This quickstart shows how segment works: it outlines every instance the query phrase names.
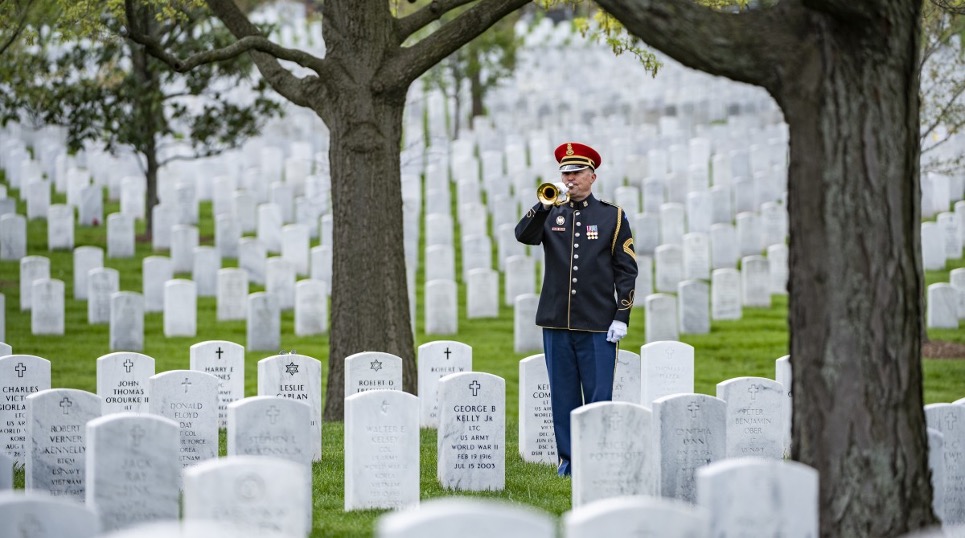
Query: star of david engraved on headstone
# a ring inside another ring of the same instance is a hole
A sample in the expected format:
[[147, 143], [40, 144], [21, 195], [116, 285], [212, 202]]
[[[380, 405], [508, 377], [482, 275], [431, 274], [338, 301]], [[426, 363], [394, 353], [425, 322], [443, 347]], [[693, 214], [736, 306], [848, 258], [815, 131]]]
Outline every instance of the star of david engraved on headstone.
[[136, 425], [130, 432], [132, 444], [132, 448], [139, 448], [142, 440], [146, 433], [140, 425]]
[[688, 405], [687, 410], [691, 412], [691, 418], [695, 419], [700, 408], [699, 404], [695, 402], [692, 402]]
[[469, 387], [471, 389], [473, 397], [478, 396], [478, 392], [481, 387], [477, 380], [473, 380]]
[[278, 418], [281, 413], [279, 409], [273, 405], [266, 410], [266, 415], [269, 419], [271, 424], [276, 424]]
[[184, 388], [184, 392], [187, 393], [191, 384], [187, 376], [181, 384]]
[[381, 405], [381, 410], [383, 414], [387, 414], [388, 410], [390, 406], [386, 400], [383, 400], [383, 401]]
[[751, 394], [751, 399], [752, 401], [756, 400], [756, 395], [761, 389], [761, 387], [757, 384], [753, 384], [748, 387], [747, 391]]
[[23, 378], [24, 374], [27, 369], [27, 367], [21, 362], [20, 361], [15, 368], [16, 373], [17, 372], [19, 378]]
[[370, 367], [373, 371], [377, 371], [381, 370], [382, 366], [382, 362], [376, 359], [370, 363]]
[[20, 522], [17, 529], [20, 538], [37, 538], [42, 536], [46, 536], [44, 527], [38, 518], [32, 514], [27, 514]]
[[240, 499], [247, 501], [254, 501], [261, 497], [265, 487], [264, 482], [260, 476], [254, 474], [250, 474], [239, 478], [236, 483], [236, 490]]
[[452, 353], [448, 346], [447, 345], [446, 351], [445, 349], [444, 353], [446, 356], [446, 360], [449, 360], [450, 358], [451, 353]]
[[287, 365], [286, 366], [286, 372], [293, 376], [297, 373], [298, 373], [299, 366], [292, 361], [292, 362]]
[[68, 415], [70, 407], [73, 405], [71, 400], [66, 396], [60, 401], [59, 405], [63, 410], [63, 414]]
[[955, 425], [958, 419], [956, 415], [949, 413], [944, 416], [946, 431], [952, 431], [955, 429]]
[[126, 373], [131, 373], [131, 369], [132, 369], [134, 365], [133, 361], [129, 358], [128, 357], [122, 365], [125, 369]]
[[221, 359], [224, 352], [220, 346], [219, 346], [216, 351], [217, 359]]

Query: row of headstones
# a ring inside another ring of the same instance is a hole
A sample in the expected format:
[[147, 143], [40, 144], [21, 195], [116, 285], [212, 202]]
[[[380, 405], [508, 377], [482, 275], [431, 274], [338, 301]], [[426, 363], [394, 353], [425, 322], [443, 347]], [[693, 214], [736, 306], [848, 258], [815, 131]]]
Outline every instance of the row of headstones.
[[925, 270], [944, 270], [948, 260], [954, 260], [962, 257], [962, 250], [965, 245], [965, 201], [956, 201], [954, 207], [954, 212], [944, 211], [938, 214], [935, 221], [923, 222], [920, 227], [921, 239], [922, 264]]
[[[786, 294], [787, 268], [787, 246], [775, 245], [768, 249], [769, 257], [747, 256], [741, 260], [741, 269], [715, 269], [710, 275], [710, 285], [686, 270], [678, 248], [669, 245], [656, 257], [660, 261], [655, 274], [650, 256], [638, 255], [637, 260], [639, 270], [634, 295], [645, 298], [633, 306], [645, 308], [645, 341], [678, 340], [680, 334], [704, 334], [710, 332], [711, 320], [741, 320], [743, 307], [770, 308], [772, 294]], [[514, 306], [514, 350], [518, 353], [541, 349], [542, 343], [539, 328], [534, 322], [540, 296], [536, 295], [535, 259], [525, 256], [514, 256], [507, 259], [503, 300]], [[454, 279], [433, 279], [426, 282], [424, 308], [425, 333], [443, 335], [458, 333], [458, 287]], [[468, 271], [466, 283], [466, 313], [468, 319], [497, 317], [499, 313], [499, 273], [493, 269], [476, 268]], [[672, 290], [677, 294], [654, 293], [654, 273], [658, 290]]]
[[[497, 535], [512, 538], [588, 538], [598, 536], [685, 536], [689, 538], [708, 538], [712, 536], [781, 536], [807, 538], [818, 533], [818, 477], [815, 470], [800, 463], [744, 459], [713, 463], [700, 470], [696, 478], [699, 493], [696, 505], [645, 496], [626, 496], [574, 507], [559, 520], [540, 510], [488, 499], [442, 498], [429, 500], [414, 508], [387, 513], [376, 521], [375, 535], [380, 538], [419, 538], [453, 536], [471, 538]], [[2, 494], [0, 500], [0, 530], [10, 537], [29, 530], [34, 538], [229, 538], [302, 538], [307, 535], [297, 465], [277, 459], [233, 457], [188, 470], [184, 474], [184, 520], [136, 525], [110, 534], [112, 520], [105, 523], [93, 509], [70, 501], [31, 494]]]
[[958, 329], [960, 320], [965, 319], [965, 267], [951, 270], [949, 277], [950, 283], [943, 282], [932, 284], [927, 287], [926, 316], [926, 323], [928, 328]]
[[[128, 468], [116, 466], [116, 462], [131, 462], [141, 443], [153, 447], [146, 459], [156, 468], [165, 461], [183, 468], [217, 456], [217, 377], [200, 372], [174, 371], [153, 377], [150, 410], [170, 420], [171, 428], [162, 427], [156, 416], [125, 412], [98, 419], [102, 401], [95, 395], [72, 389], [50, 389], [30, 394], [25, 398], [28, 442], [25, 449], [27, 486], [64, 495], [83, 496], [99, 510], [102, 520], [142, 505], [163, 506], [169, 498], [177, 499], [177, 477], [146, 490], [144, 462]], [[573, 506], [593, 500], [627, 494], [655, 494], [694, 502], [693, 474], [698, 467], [726, 457], [723, 424], [727, 403], [706, 395], [680, 394], [654, 400], [652, 411], [636, 403], [602, 402], [581, 408], [573, 413], [574, 451]], [[419, 502], [419, 399], [402, 391], [381, 389], [348, 396], [345, 403], [345, 509], [395, 508]], [[505, 381], [491, 374], [466, 372], [446, 375], [438, 383], [440, 425], [437, 434], [437, 479], [445, 489], [467, 491], [499, 491], [505, 487]], [[228, 455], [273, 455], [307, 466], [310, 462], [309, 405], [289, 398], [264, 396], [241, 399], [228, 405]], [[744, 429], [770, 419], [750, 416], [764, 404], [749, 403], [750, 407], [735, 411], [736, 421]], [[171, 429], [176, 443], [138, 438], [160, 429]], [[99, 444], [95, 426], [109, 422], [126, 426], [107, 427], [110, 445]], [[108, 479], [107, 495], [125, 492], [116, 499], [99, 497], [96, 484]], [[756, 384], [746, 387], [753, 397], [767, 389]], [[772, 390], [780, 398], [783, 389]]]

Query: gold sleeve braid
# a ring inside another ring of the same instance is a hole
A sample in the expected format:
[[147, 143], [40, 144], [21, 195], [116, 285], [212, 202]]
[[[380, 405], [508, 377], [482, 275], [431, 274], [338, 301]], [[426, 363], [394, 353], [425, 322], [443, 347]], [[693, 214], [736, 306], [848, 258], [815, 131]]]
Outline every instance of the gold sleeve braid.
[[614, 253], [617, 240], [622, 224], [622, 208], [618, 207], [617, 220], [616, 226], [611, 245], [611, 255]]
[[623, 251], [633, 258], [635, 259], [635, 254], [633, 248], [633, 238], [631, 237], [626, 240], [623, 245]]

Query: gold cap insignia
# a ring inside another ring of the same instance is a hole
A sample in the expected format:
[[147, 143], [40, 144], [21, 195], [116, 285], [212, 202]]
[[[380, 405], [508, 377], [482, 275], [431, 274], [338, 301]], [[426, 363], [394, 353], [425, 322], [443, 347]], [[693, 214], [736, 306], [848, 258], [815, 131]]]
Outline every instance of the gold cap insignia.
[[565, 154], [568, 155], [574, 155], [575, 152], [574, 151], [570, 142], [569, 144], [568, 142], [567, 147]]

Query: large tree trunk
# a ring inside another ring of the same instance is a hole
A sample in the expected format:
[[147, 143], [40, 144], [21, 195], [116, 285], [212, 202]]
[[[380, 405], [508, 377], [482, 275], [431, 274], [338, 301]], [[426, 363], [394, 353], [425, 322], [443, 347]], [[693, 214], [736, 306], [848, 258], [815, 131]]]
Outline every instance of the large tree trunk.
[[794, 398], [793, 458], [821, 470], [822, 536], [895, 536], [933, 522], [923, 410], [919, 323], [923, 314], [919, 298], [922, 285], [919, 230], [920, 213], [918, 111], [918, 33], [913, 16], [892, 5], [891, 28], [846, 28], [820, 20], [813, 26], [819, 46], [806, 56], [800, 81], [789, 81], [778, 95], [790, 126], [790, 301], [789, 316]]
[[790, 128], [790, 162], [788, 196], [790, 216], [789, 322], [794, 402], [792, 457], [820, 471], [821, 536], [874, 537], [896, 536], [937, 522], [932, 512], [920, 366], [921, 271], [920, 238], [918, 58], [920, 0], [884, 0], [864, 3], [847, 0], [786, 0], [769, 9], [759, 9], [737, 15], [717, 12], [684, 1], [598, 0], [633, 33], [687, 65], [765, 87], [780, 103]]
[[[406, 285], [406, 271], [404, 254], [402, 200], [399, 162], [404, 95], [393, 99], [374, 98], [356, 93], [344, 100], [354, 109], [366, 109], [367, 118], [340, 106], [330, 127], [332, 136], [329, 154], [332, 178], [333, 217], [332, 332], [325, 410], [325, 420], [341, 420], [343, 415], [344, 358], [359, 351], [382, 351], [403, 357], [403, 390], [415, 394], [416, 379], [413, 337]], [[359, 107], [358, 101], [366, 101], [367, 105]]]

